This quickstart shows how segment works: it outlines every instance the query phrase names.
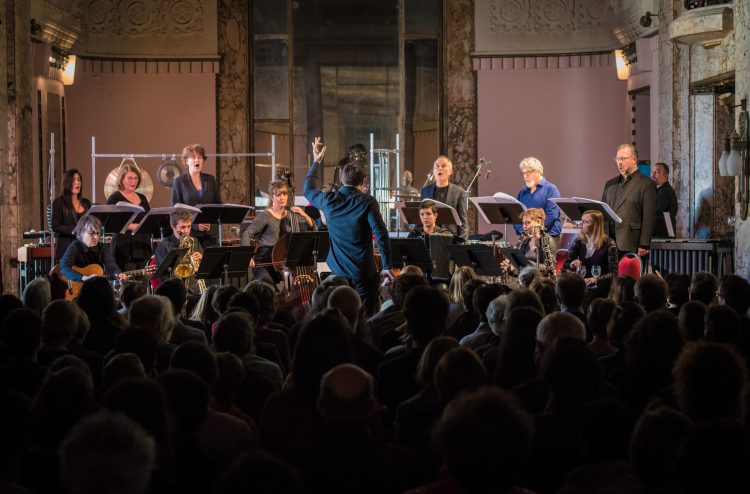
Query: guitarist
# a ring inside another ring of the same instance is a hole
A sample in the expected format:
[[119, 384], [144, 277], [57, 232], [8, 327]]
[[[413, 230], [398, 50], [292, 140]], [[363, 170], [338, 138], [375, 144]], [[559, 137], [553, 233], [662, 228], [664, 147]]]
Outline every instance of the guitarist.
[[79, 219], [73, 232], [76, 236], [76, 240], [67, 247], [60, 261], [60, 273], [71, 281], [81, 282], [98, 275], [94, 274], [83, 275], [73, 268], [84, 268], [90, 265], [100, 265], [105, 274], [116, 277], [122, 280], [128, 278], [117, 265], [109, 247], [100, 242], [102, 225], [99, 219], [91, 215], [85, 215]]

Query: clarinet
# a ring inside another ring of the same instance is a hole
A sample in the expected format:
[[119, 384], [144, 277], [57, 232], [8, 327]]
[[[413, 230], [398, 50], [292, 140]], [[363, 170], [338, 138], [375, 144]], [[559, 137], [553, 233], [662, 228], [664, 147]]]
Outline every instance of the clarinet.
[[557, 279], [556, 278], [556, 267], [554, 259], [553, 259], [549, 245], [549, 238], [545, 231], [543, 227], [539, 227], [540, 237], [540, 243], [542, 247], [544, 258], [544, 266], [546, 271], [546, 275], [553, 280]]

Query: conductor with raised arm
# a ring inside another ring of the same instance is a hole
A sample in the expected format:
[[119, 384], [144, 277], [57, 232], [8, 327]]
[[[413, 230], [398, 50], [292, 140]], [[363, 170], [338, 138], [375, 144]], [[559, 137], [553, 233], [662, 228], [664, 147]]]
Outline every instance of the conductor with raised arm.
[[446, 227], [453, 235], [464, 239], [468, 239], [467, 216], [467, 207], [464, 189], [458, 185], [452, 184], [449, 181], [453, 171], [452, 161], [445, 156], [439, 156], [434, 163], [433, 168], [433, 177], [435, 182], [422, 188], [420, 194], [420, 200], [430, 199], [455, 207], [462, 225], [446, 225]]
[[623, 144], [618, 147], [614, 160], [618, 168], [619, 175], [606, 183], [602, 197], [602, 202], [606, 202], [623, 222], [609, 225], [609, 236], [615, 240], [618, 248], [620, 257], [631, 252], [644, 256], [648, 254], [655, 221], [656, 199], [656, 185], [638, 170], [637, 163], [637, 152], [635, 146], [631, 144]]
[[[360, 191], [358, 187], [364, 183], [365, 177], [364, 168], [356, 163], [350, 162], [340, 168], [341, 187], [337, 191], [324, 192], [318, 189], [318, 184], [321, 162], [325, 154], [326, 148], [321, 142], [320, 137], [316, 137], [312, 144], [313, 162], [306, 176], [304, 186], [304, 197], [325, 214], [330, 238], [330, 248], [327, 261], [332, 273], [347, 277], [359, 295], [369, 315], [373, 314], [377, 306], [380, 275], [392, 280], [390, 246], [388, 233], [375, 198]], [[381, 255], [383, 270], [378, 274], [375, 262], [372, 238], [374, 234]]]

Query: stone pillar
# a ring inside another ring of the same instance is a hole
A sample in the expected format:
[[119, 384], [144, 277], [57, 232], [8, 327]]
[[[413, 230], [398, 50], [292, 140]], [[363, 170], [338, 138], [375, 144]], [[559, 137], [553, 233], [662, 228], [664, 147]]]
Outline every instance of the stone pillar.
[[32, 123], [30, 2], [23, 0], [0, 0], [0, 120], [0, 217], [0, 285], [3, 293], [18, 293], [18, 271], [11, 262], [16, 256], [23, 229], [29, 225], [21, 222], [21, 218], [32, 218], [31, 189], [33, 185], [30, 180], [20, 180], [32, 175]]
[[[454, 181], [465, 188], [471, 180], [476, 170], [477, 158], [477, 90], [476, 73], [473, 69], [470, 55], [474, 48], [475, 40], [474, 17], [474, 0], [444, 0], [444, 100], [444, 153], [454, 161]], [[471, 233], [476, 230], [476, 209], [469, 207], [469, 228]], [[475, 184], [470, 195], [475, 195], [477, 189]]]
[[[217, 153], [248, 153], [252, 148], [250, 125], [252, 116], [250, 93], [252, 78], [249, 61], [250, 47], [250, 38], [248, 2], [241, 0], [218, 0], [217, 6], [218, 26], [218, 47], [221, 58], [221, 65], [217, 80]], [[252, 158], [217, 158], [217, 177], [220, 185], [222, 198], [226, 203], [250, 204], [249, 181]]]
[[[735, 73], [735, 92], [737, 99], [746, 98], [750, 99], [750, 0], [734, 0], [732, 5], [735, 25], [734, 33], [735, 41], [734, 59]], [[737, 208], [738, 219], [735, 234], [735, 272], [746, 279], [750, 279], [750, 217], [743, 222], [739, 217], [739, 208]]]

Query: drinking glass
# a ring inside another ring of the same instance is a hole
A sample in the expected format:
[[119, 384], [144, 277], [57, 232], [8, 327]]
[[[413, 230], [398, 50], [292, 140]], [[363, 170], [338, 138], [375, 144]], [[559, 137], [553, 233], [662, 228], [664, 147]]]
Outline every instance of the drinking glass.
[[586, 269], [585, 265], [582, 264], [578, 266], [576, 270], [576, 273], [583, 278], [585, 278], [587, 273], [587, 269]]
[[591, 274], [595, 279], [595, 283], [594, 281], [593, 287], [597, 287], [597, 280], [598, 278], [601, 274], [601, 266], [596, 265], [591, 267]]

